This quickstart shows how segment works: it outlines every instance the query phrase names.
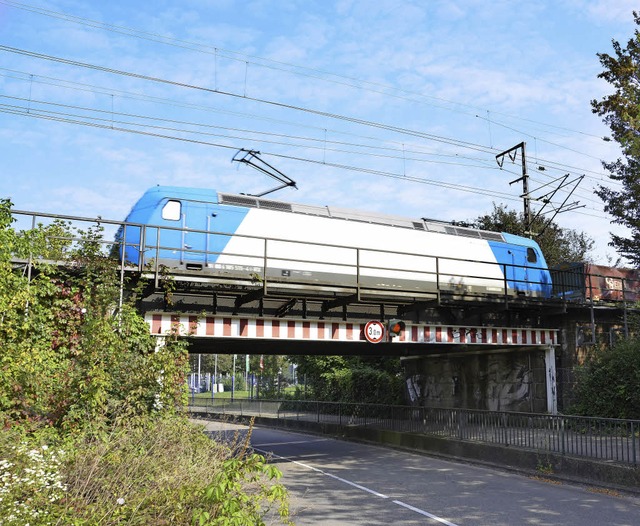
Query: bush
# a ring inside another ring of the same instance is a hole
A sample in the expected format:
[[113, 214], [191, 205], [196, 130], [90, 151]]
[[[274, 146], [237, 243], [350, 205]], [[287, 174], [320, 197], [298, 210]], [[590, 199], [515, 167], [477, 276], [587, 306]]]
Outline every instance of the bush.
[[617, 418], [640, 419], [640, 339], [629, 339], [621, 342], [612, 348], [600, 350], [592, 356], [578, 372], [578, 379], [575, 391], [576, 403], [571, 409], [572, 413], [587, 416]]
[[4, 431], [0, 436], [3, 454], [0, 460], [0, 522], [4, 525], [86, 524], [187, 525], [246, 524], [261, 525], [268, 514], [277, 514], [286, 524], [288, 515], [286, 490], [277, 481], [281, 474], [275, 467], [267, 465], [263, 457], [248, 452], [249, 433], [243, 439], [238, 435], [230, 444], [212, 440], [199, 428], [180, 416], [157, 420], [142, 419], [132, 422], [120, 422], [111, 427], [108, 434], [85, 432], [81, 437], [64, 442], [51, 433], [22, 434], [16, 431]]
[[[145, 281], [125, 280], [126, 294], [122, 294], [118, 263], [102, 254], [102, 229], [98, 226], [83, 233], [59, 223], [25, 232], [15, 232], [11, 227], [10, 201], [0, 198], [0, 525], [170, 525], [261, 524], [273, 505], [284, 522], [288, 513], [285, 489], [276, 482], [281, 472], [265, 463], [264, 458], [248, 453], [248, 439], [229, 444], [212, 440], [199, 429], [189, 424], [183, 410], [187, 397], [185, 377], [188, 367], [187, 344], [173, 332], [157, 340], [135, 308], [135, 298]], [[15, 258], [33, 257], [35, 267], [24, 273], [11, 262]], [[64, 260], [65, 265], [55, 266], [43, 262], [49, 259]]]
[[357, 367], [337, 369], [322, 374], [322, 384], [319, 395], [322, 400], [332, 401], [389, 404], [403, 404], [403, 383], [400, 377], [366, 365]]
[[246, 390], [246, 385], [245, 381], [244, 376], [240, 375], [236, 375], [234, 380], [231, 376], [227, 377], [223, 377], [221, 381], [224, 388], [225, 392], [231, 392], [234, 387], [233, 384], [235, 381], [235, 391], [242, 391]]

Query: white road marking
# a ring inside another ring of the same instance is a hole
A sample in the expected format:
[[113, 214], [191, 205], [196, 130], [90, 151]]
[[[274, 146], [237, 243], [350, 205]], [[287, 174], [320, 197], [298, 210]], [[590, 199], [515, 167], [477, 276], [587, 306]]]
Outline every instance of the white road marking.
[[[361, 490], [384, 499], [388, 499], [388, 496], [366, 487], [324, 471], [323, 470], [301, 462], [292, 459], [288, 457], [281, 456], [269, 451], [263, 450], [253, 446], [253, 449], [265, 455], [269, 455], [292, 463], [324, 475]], [[428, 512], [402, 502], [403, 501], [393, 500], [393, 503], [439, 522], [447, 526], [458, 526], [458, 525]]]
[[258, 444], [254, 446], [254, 449], [257, 448], [269, 446], [285, 445], [294, 444], [307, 444], [311, 443], [324, 442], [329, 440], [327, 439], [317, 439], [315, 440], [310, 440], [290, 441], [280, 442], [268, 443]]
[[394, 500], [392, 502], [415, 512], [428, 517], [432, 519], [442, 523], [448, 526], [457, 526], [457, 525], [447, 520], [415, 507], [407, 504], [400, 501]]

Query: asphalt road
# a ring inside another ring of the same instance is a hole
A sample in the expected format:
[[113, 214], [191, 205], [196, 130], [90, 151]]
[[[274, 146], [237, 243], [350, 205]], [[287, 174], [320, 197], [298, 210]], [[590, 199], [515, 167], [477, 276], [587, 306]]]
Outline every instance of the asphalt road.
[[[540, 477], [525, 476], [511, 472], [458, 462], [453, 462], [412, 453], [318, 436], [257, 427], [252, 431], [251, 444], [257, 451], [268, 455], [284, 474], [282, 481], [289, 491], [292, 517], [296, 525], [344, 526], [411, 525], [486, 526], [552, 525], [599, 526], [640, 526], [640, 498], [605, 490], [556, 482]], [[245, 433], [247, 427], [208, 421], [207, 429], [228, 437], [237, 431]]]

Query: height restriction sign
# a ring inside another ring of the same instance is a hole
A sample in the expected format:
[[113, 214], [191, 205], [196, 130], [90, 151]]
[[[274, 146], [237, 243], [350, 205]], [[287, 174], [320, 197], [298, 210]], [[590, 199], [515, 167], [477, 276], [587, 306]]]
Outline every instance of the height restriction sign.
[[382, 341], [384, 337], [385, 333], [385, 329], [383, 323], [376, 320], [371, 321], [367, 322], [364, 328], [364, 333], [366, 340], [372, 343], [378, 343]]

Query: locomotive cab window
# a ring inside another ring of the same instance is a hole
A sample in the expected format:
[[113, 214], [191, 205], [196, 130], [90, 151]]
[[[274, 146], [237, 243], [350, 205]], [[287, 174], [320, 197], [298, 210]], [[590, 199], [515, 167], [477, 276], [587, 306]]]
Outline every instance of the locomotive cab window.
[[163, 206], [162, 213], [162, 219], [176, 221], [180, 220], [181, 216], [181, 202], [176, 200], [170, 200]]
[[529, 247], [527, 249], [527, 261], [531, 263], [536, 263], [538, 259], [537, 256], [536, 252], [533, 248]]

